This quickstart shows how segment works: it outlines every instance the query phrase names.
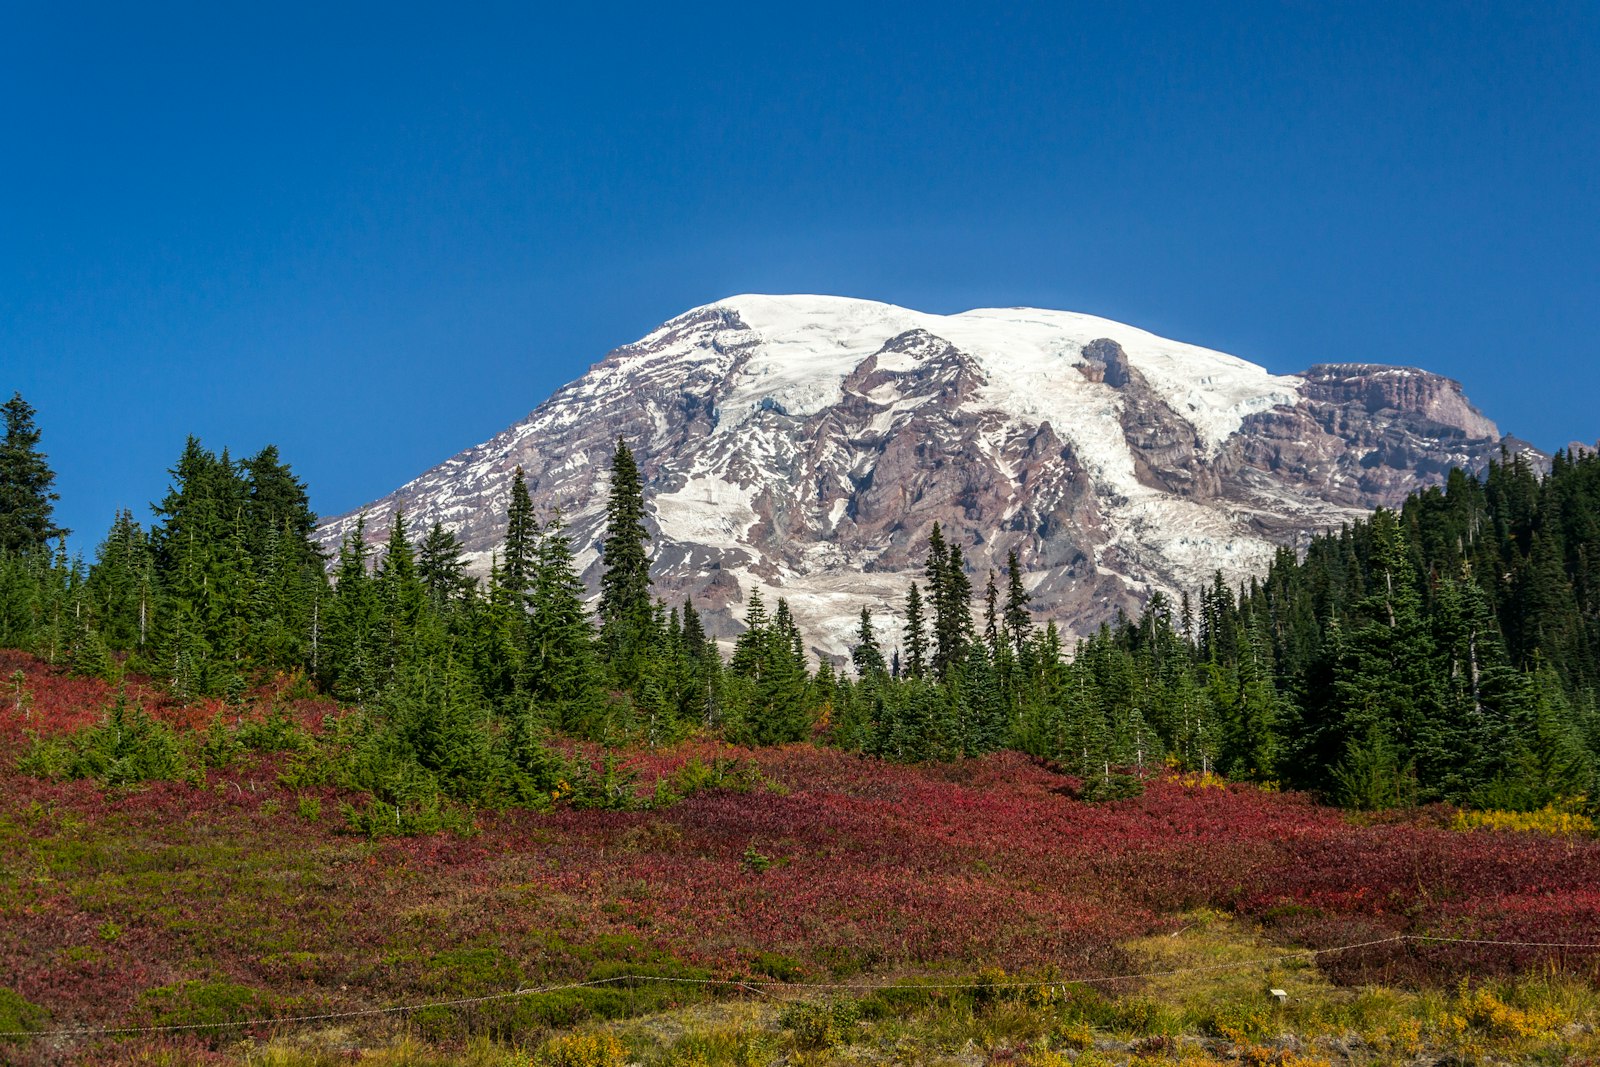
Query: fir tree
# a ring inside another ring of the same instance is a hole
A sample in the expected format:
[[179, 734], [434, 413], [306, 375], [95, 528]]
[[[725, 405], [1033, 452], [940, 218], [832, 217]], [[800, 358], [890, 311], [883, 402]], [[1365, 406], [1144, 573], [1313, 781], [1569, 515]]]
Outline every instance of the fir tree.
[[649, 562], [645, 545], [649, 537], [644, 525], [645, 510], [642, 479], [631, 452], [619, 436], [613, 462], [602, 553], [604, 564], [598, 609], [601, 626], [601, 639], [613, 668], [624, 681], [636, 679], [639, 661], [645, 652], [654, 623], [650, 594]]
[[373, 698], [379, 691], [383, 665], [384, 606], [369, 570], [369, 549], [365, 540], [365, 519], [362, 515], [342, 542], [338, 559], [335, 590], [328, 606], [322, 640], [326, 652], [320, 658], [324, 682], [339, 699], [360, 702]]
[[767, 657], [771, 643], [768, 631], [768, 619], [764, 601], [758, 588], [752, 587], [746, 606], [745, 629], [736, 640], [729, 667], [735, 674], [758, 679], [767, 665]]
[[436, 520], [419, 547], [417, 559], [417, 573], [435, 610], [441, 610], [462, 596], [468, 584], [462, 543], [454, 533], [446, 529]]
[[88, 589], [102, 634], [109, 647], [124, 651], [142, 651], [149, 638], [156, 594], [154, 573], [148, 538], [129, 510], [120, 510], [97, 553], [97, 558], [88, 580]]
[[528, 627], [528, 648], [524, 663], [527, 690], [535, 702], [557, 709], [560, 720], [571, 726], [592, 715], [600, 699], [597, 669], [593, 647], [593, 635], [583, 600], [584, 589], [577, 574], [570, 543], [559, 514], [546, 523], [538, 547], [530, 601], [531, 615]]
[[1017, 554], [1014, 550], [1008, 553], [1007, 568], [1007, 592], [1003, 616], [1005, 629], [1018, 663], [1023, 663], [1032, 630], [1031, 616], [1027, 606], [1032, 597], [1025, 590]]
[[522, 604], [533, 582], [538, 548], [538, 526], [522, 468], [518, 466], [514, 472], [507, 509], [507, 524], [502, 569], [502, 582], [511, 595], [514, 603]]
[[282, 460], [277, 448], [270, 445], [238, 465], [247, 486], [244, 515], [246, 540], [249, 551], [256, 556], [265, 554], [272, 543], [277, 542], [276, 551], [292, 545], [293, 552], [284, 561], [286, 566], [297, 568], [303, 565], [322, 566], [326, 559], [314, 539], [317, 521], [310, 507], [307, 487]]
[[59, 496], [53, 490], [55, 476], [48, 464], [47, 457], [38, 447], [42, 435], [34, 423], [35, 410], [17, 392], [0, 408], [5, 424], [5, 436], [0, 442], [0, 556], [30, 552], [47, 552], [50, 543], [68, 532], [53, 523], [53, 507]]
[[856, 644], [852, 650], [852, 661], [856, 669], [858, 677], [863, 681], [886, 672], [887, 668], [882, 651], [878, 643], [869, 608], [863, 607], [861, 611]]
[[927, 637], [922, 598], [916, 583], [912, 582], [907, 593], [905, 633], [906, 643], [906, 658], [904, 664], [904, 675], [910, 679], [921, 680], [927, 671]]
[[391, 521], [390, 534], [383, 557], [378, 562], [375, 577], [375, 586], [381, 609], [385, 634], [383, 642], [383, 679], [390, 680], [403, 659], [415, 657], [425, 610], [427, 606], [426, 592], [417, 573], [415, 558], [404, 513], [398, 510]]

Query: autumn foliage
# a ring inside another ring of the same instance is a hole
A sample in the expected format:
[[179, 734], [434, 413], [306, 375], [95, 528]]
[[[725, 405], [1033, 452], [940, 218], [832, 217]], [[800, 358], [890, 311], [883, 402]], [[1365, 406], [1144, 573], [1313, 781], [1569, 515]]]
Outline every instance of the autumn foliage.
[[[195, 1010], [193, 997], [247, 997], [252, 1016], [424, 1001], [472, 990], [640, 973], [778, 982], [975, 973], [984, 966], [1061, 979], [1101, 979], [1138, 972], [1141, 963], [1120, 946], [1141, 935], [1178, 928], [1195, 908], [1219, 909], [1255, 921], [1286, 945], [1333, 947], [1405, 934], [1529, 942], [1600, 943], [1600, 844], [1592, 836], [1453, 829], [1447, 808], [1358, 821], [1304, 797], [1178, 773], [1153, 777], [1134, 798], [1094, 805], [1079, 798], [1080, 782], [1044, 762], [1009, 751], [950, 765], [899, 766], [805, 744], [747, 751], [708, 741], [632, 753], [622, 763], [641, 801], [634, 809], [480, 812], [471, 831], [372, 841], [351, 834], [334, 813], [344, 798], [332, 786], [292, 789], [283, 784], [290, 757], [264, 753], [190, 780], [108, 790], [93, 781], [48, 782], [9, 771], [32, 730], [56, 735], [97, 720], [115, 695], [106, 684], [52, 674], [26, 658], [6, 652], [0, 670], [24, 672], [29, 709], [0, 704], [0, 742], [8, 750], [0, 802], [0, 969], [9, 988], [59, 1026], [125, 1025]], [[1551, 967], [1594, 980], [1600, 952], [1404, 941], [1322, 956], [1318, 963], [1336, 980], [1448, 984], [1465, 972], [1488, 976]], [[535, 1021], [557, 1023], [704, 995], [690, 985], [551, 1004]], [[741, 788], [700, 788], [667, 805], [645, 803], [659, 782], [733, 758], [756, 769]], [[218, 709], [173, 706], [130, 684], [155, 717], [181, 727], [201, 727]], [[314, 732], [329, 708], [310, 700], [287, 705]], [[272, 693], [227, 714], [260, 716]], [[572, 758], [599, 760], [600, 750], [573, 749]]]

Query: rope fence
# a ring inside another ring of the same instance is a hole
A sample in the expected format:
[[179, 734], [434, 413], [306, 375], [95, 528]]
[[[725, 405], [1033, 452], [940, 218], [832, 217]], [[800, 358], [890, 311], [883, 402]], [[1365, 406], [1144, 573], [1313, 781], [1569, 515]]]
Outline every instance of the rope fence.
[[1600, 943], [1511, 941], [1405, 934], [1333, 947], [1297, 951], [1270, 957], [1110, 976], [987, 982], [936, 983], [806, 982], [736, 978], [722, 979], [630, 974], [586, 981], [528, 987], [480, 996], [295, 1016], [282, 1016], [203, 1023], [124, 1027], [68, 1028], [46, 1030], [0, 1031], [0, 1038], [92, 1037], [276, 1027], [417, 1012], [430, 1009], [464, 1007], [516, 998], [627, 983], [654, 983], [705, 986], [720, 986], [767, 995], [788, 990], [822, 992], [944, 991], [1045, 988], [1072, 985], [1107, 985], [1121, 982], [1272, 965], [1391, 944], [1422, 943], [1492, 947], [1600, 951]]

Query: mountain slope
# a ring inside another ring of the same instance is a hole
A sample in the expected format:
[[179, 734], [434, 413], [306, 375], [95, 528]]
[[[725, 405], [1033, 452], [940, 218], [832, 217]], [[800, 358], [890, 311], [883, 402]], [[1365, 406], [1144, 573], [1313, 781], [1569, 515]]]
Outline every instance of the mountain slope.
[[[415, 530], [439, 520], [462, 536], [481, 573], [503, 537], [505, 501], [513, 470], [522, 466], [536, 506], [568, 520], [593, 586], [609, 459], [619, 434], [633, 448], [649, 485], [657, 592], [672, 599], [692, 594], [714, 632], [730, 636], [752, 584], [786, 598], [819, 652], [844, 653], [861, 605], [892, 614], [921, 568], [932, 523], [939, 521], [966, 552], [977, 586], [1015, 550], [1028, 572], [1037, 611], [1080, 633], [1123, 609], [1133, 613], [1152, 590], [1192, 588], [1220, 569], [1230, 581], [1262, 569], [1278, 546], [1439, 480], [1454, 465], [1476, 470], [1499, 452], [1500, 434], [1450, 380], [1423, 371], [1361, 363], [1316, 366], [1299, 376], [1277, 376], [1238, 358], [1086, 315], [1034, 309], [981, 309], [947, 317], [838, 297], [749, 295], [695, 308], [610, 354], [515, 425], [368, 506], [368, 538], [381, 539], [394, 509], [403, 507]], [[333, 548], [355, 523], [354, 513], [327, 521], [319, 536]]]

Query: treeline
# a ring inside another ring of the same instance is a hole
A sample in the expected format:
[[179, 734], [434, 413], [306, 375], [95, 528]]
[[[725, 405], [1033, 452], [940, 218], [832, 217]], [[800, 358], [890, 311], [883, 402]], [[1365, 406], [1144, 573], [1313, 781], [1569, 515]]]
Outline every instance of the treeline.
[[934, 526], [924, 574], [908, 588], [902, 617], [880, 624], [864, 609], [850, 665], [815, 667], [787, 603], [750, 593], [745, 628], [726, 663], [691, 602], [668, 606], [651, 595], [643, 481], [624, 441], [613, 456], [598, 607], [590, 613], [561, 517], [536, 514], [519, 470], [505, 505], [507, 535], [484, 580], [470, 578], [460, 540], [441, 525], [418, 531], [394, 514], [385, 545], [369, 546], [360, 522], [331, 561], [318, 548], [306, 489], [272, 447], [239, 462], [188, 441], [149, 526], [119, 514], [89, 565], [52, 546], [50, 478], [26, 404], [11, 403], [0, 466], [0, 644], [27, 649], [66, 669], [109, 677], [130, 669], [154, 678], [179, 698], [239, 695], [267, 675], [285, 674], [354, 708], [344, 728], [377, 797], [437, 795], [475, 803], [541, 803], [576, 771], [554, 759], [543, 740], [553, 731], [614, 745], [667, 743], [700, 731], [755, 745], [812, 739], [895, 761], [950, 760], [1012, 746], [1054, 761], [1081, 778], [1086, 795], [1112, 797], [1137, 789], [1141, 772], [1165, 765], [1314, 790], [1344, 805], [1372, 808], [1438, 801], [1523, 809], [1593, 797], [1600, 733], [1594, 694], [1600, 676], [1600, 462], [1592, 453], [1562, 454], [1542, 478], [1521, 457], [1507, 456], [1480, 480], [1455, 471], [1445, 486], [1311, 542], [1301, 559], [1284, 549], [1265, 575], [1238, 589], [1216, 581], [1173, 602], [1157, 593], [1138, 620], [1118, 619], [1068, 652], [1055, 625], [1036, 626], [1017, 556], [1003, 574], [973, 575], [960, 547]]
[[856, 657], [860, 681], [834, 687], [834, 740], [893, 759], [950, 758], [1008, 744], [1056, 761], [1082, 777], [1091, 795], [1137, 788], [1123, 773], [1160, 764], [1310, 790], [1349, 807], [1376, 809], [1442, 801], [1468, 806], [1526, 810], [1552, 804], [1593, 805], [1600, 762], [1600, 459], [1592, 452], [1565, 453], [1542, 478], [1522, 456], [1506, 455], [1479, 480], [1455, 470], [1444, 486], [1413, 495], [1404, 506], [1313, 539], [1302, 557], [1282, 548], [1266, 574], [1235, 590], [1220, 579], [1174, 603], [1157, 592], [1137, 620], [1121, 618], [1080, 643], [1068, 660], [1053, 629], [1033, 633], [1014, 556], [1003, 596], [991, 575], [975, 633], [970, 588], [959, 552], [934, 530], [925, 595], [913, 584], [906, 598], [902, 659], [885, 664], [865, 618]]

